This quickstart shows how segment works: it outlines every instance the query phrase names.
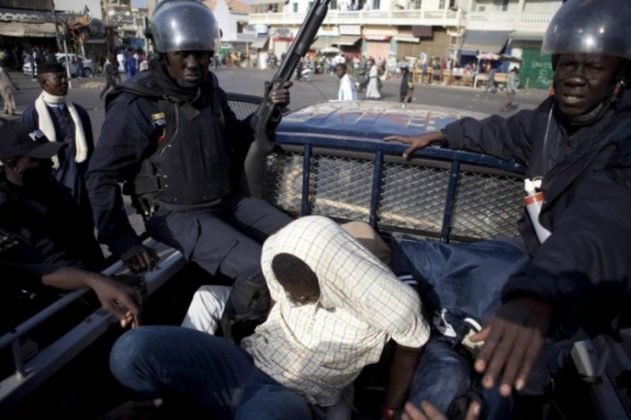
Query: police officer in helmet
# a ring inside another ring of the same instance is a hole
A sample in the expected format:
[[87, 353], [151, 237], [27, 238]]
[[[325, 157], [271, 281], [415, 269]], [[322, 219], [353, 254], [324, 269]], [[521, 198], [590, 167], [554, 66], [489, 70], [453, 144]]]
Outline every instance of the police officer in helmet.
[[[527, 267], [508, 276], [495, 290], [502, 290], [501, 302], [495, 307], [487, 307], [492, 317], [482, 320], [487, 326], [471, 340], [484, 342], [474, 368], [483, 375], [482, 384], [487, 389], [497, 388], [502, 396], [514, 395], [513, 390], [535, 393], [543, 390], [545, 376], [531, 374], [547, 338], [568, 338], [580, 327], [593, 334], [608, 330], [612, 320], [628, 307], [631, 252], [628, 242], [631, 232], [631, 96], [628, 87], [631, 64], [631, 33], [627, 27], [631, 19], [631, 2], [615, 0], [567, 0], [550, 22], [543, 44], [543, 53], [551, 54], [554, 71], [554, 94], [533, 110], [524, 110], [508, 118], [493, 116], [480, 121], [466, 117], [447, 126], [440, 132], [427, 133], [412, 137], [393, 136], [389, 139], [409, 144], [405, 157], [437, 140], [449, 148], [482, 152], [506, 159], [512, 159], [526, 166], [526, 178], [543, 180], [541, 188], [545, 198], [539, 215], [532, 222], [526, 213], [520, 222], [520, 237], [527, 260]], [[417, 403], [431, 394], [440, 398], [431, 402], [446, 411], [457, 387], [454, 380], [442, 386], [440, 381], [424, 380], [423, 369], [441, 369], [445, 377], [454, 378], [441, 366], [427, 367], [433, 363], [421, 356], [411, 397]], [[533, 226], [538, 223], [551, 233], [547, 238], [539, 238]], [[479, 256], [471, 261], [477, 267], [484, 267], [485, 259]], [[472, 276], [466, 281], [484, 283], [485, 279]], [[412, 253], [424, 251], [420, 243]], [[473, 302], [481, 308], [485, 302]]]
[[[143, 245], [129, 223], [123, 204], [119, 182], [125, 182], [125, 187], [132, 195], [136, 208], [143, 214], [147, 230], [151, 236], [180, 250], [185, 256], [212, 274], [219, 272], [235, 280], [235, 291], [239, 298], [232, 306], [236, 312], [265, 311], [269, 302], [260, 270], [260, 245], [263, 240], [289, 222], [291, 218], [264, 201], [239, 195], [235, 187], [239, 171], [239, 154], [248, 148], [253, 136], [249, 120], [239, 121], [231, 109], [215, 75], [208, 71], [209, 63], [220, 42], [220, 29], [212, 12], [198, 0], [166, 0], [159, 4], [152, 18], [151, 35], [158, 57], [150, 61], [149, 69], [113, 90], [106, 98], [106, 116], [99, 140], [87, 174], [87, 182], [100, 239], [136, 273], [154, 268], [158, 260], [156, 253]], [[270, 93], [271, 100], [281, 107], [289, 103], [288, 83]]]

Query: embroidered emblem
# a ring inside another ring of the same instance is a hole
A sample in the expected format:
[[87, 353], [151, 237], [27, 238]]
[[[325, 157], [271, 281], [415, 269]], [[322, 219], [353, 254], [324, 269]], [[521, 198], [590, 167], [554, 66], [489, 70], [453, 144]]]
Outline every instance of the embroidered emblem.
[[151, 115], [151, 122], [153, 127], [156, 128], [164, 128], [166, 125], [166, 121], [165, 114], [164, 112], [160, 112]]

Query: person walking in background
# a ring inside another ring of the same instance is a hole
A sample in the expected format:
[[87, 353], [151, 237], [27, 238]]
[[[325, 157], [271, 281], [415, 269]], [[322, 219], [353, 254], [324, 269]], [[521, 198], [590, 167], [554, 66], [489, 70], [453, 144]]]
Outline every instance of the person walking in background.
[[136, 61], [133, 56], [132, 57], [131, 51], [127, 51], [126, 54], [124, 65], [125, 66], [126, 78], [128, 80], [135, 76], [137, 72]]
[[4, 60], [0, 64], [0, 95], [2, 98], [4, 103], [3, 107], [5, 115], [14, 115], [15, 113], [16, 105], [14, 97], [14, 90], [20, 90], [16, 84], [13, 81], [4, 65]]
[[402, 104], [402, 108], [405, 108], [405, 104], [412, 102], [412, 97], [414, 90], [414, 84], [412, 74], [406, 64], [401, 67], [401, 72], [402, 78], [400, 88], [400, 101]]
[[345, 63], [340, 63], [335, 66], [335, 72], [339, 79], [340, 79], [340, 83], [338, 93], [338, 101], [357, 101], [357, 93], [355, 85], [351, 77], [347, 73], [347, 67]]
[[487, 92], [491, 91], [490, 92], [494, 94], [497, 92], [497, 88], [495, 80], [496, 69], [492, 67], [492, 66], [489, 62], [487, 65], [487, 78], [485, 88], [486, 93]]
[[513, 67], [510, 71], [507, 80], [506, 89], [507, 101], [502, 108], [500, 112], [507, 112], [511, 109], [513, 105], [513, 101], [516, 94], [516, 91], [519, 85], [519, 70], [517, 67]]
[[369, 81], [368, 85], [366, 89], [366, 99], [380, 99], [381, 95], [379, 89], [379, 71], [374, 59], [370, 58], [368, 61], [369, 67]]
[[110, 52], [107, 56], [104, 66], [104, 71], [106, 79], [106, 84], [102, 91], [101, 91], [99, 95], [100, 99], [102, 99], [108, 91], [118, 85], [118, 67], [114, 57]]

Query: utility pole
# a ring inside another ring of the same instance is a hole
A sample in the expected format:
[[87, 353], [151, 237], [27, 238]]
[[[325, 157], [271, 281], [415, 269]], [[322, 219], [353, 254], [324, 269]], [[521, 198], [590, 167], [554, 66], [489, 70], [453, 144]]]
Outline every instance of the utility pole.
[[56, 12], [54, 1], [55, 0], [51, 0], [51, 9], [53, 20], [55, 31], [55, 35], [57, 43], [57, 47], [59, 51], [61, 49], [59, 33], [57, 25]]

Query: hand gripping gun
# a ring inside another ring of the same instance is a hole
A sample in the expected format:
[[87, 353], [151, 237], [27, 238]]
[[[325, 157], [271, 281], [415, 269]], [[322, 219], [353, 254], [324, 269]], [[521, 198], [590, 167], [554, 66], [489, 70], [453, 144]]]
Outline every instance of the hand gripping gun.
[[265, 155], [272, 151], [274, 144], [268, 129], [268, 124], [275, 113], [279, 112], [277, 105], [273, 104], [269, 96], [271, 91], [283, 86], [284, 82], [289, 81], [300, 60], [308, 51], [328, 11], [329, 0], [315, 0], [290, 47], [284, 60], [276, 72], [271, 82], [266, 87], [263, 100], [254, 114], [252, 122], [255, 137], [245, 158], [243, 180], [242, 185], [252, 197], [262, 197], [265, 163]]

